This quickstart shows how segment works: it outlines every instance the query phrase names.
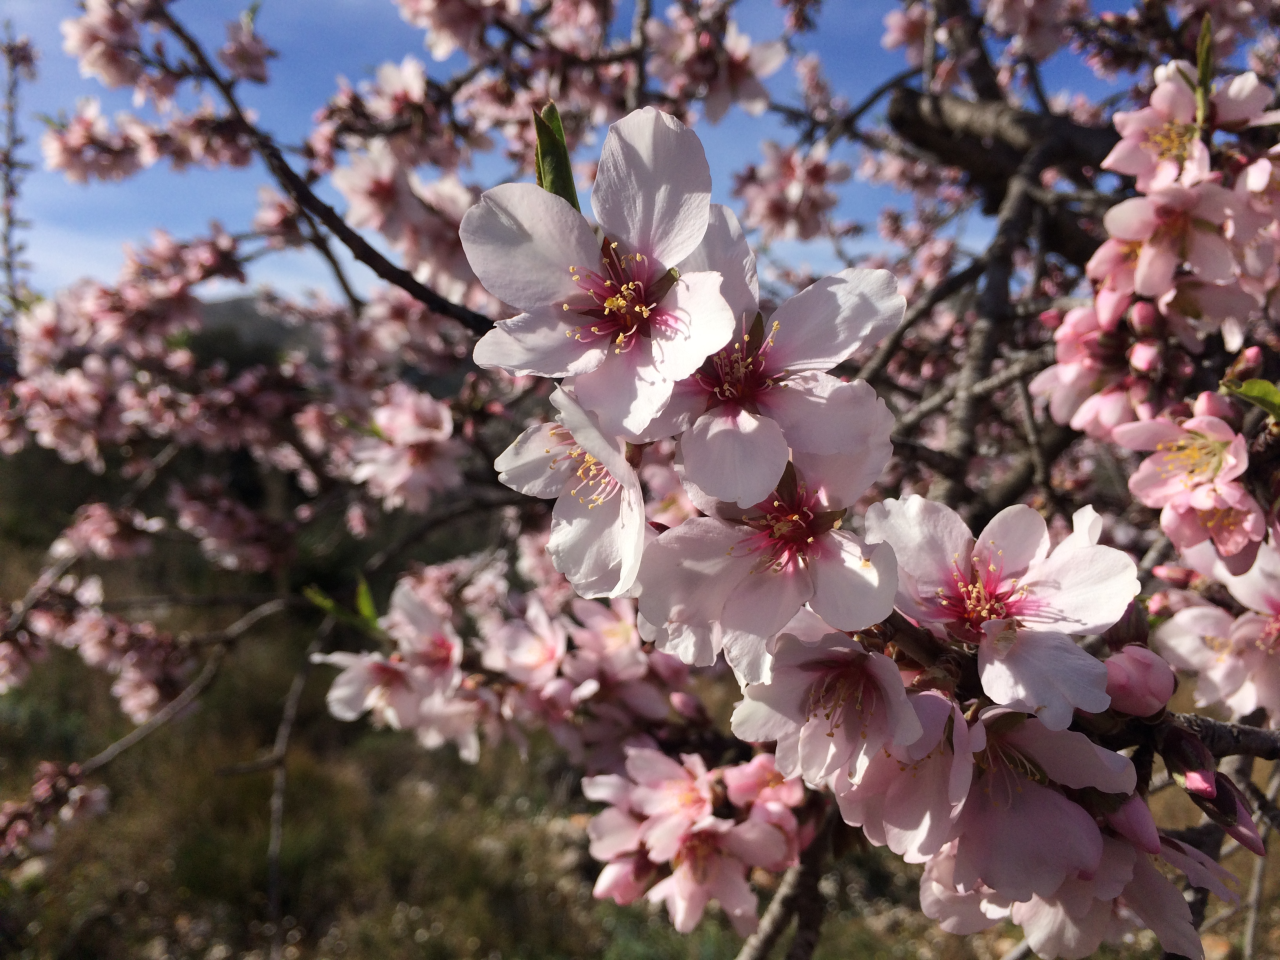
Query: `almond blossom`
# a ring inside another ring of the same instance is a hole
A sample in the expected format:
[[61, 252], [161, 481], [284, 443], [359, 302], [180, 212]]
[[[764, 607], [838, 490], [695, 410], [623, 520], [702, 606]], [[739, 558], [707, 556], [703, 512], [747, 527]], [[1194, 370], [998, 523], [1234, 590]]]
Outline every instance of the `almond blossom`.
[[697, 271], [677, 277], [671, 271], [702, 242], [710, 214], [710, 173], [697, 135], [669, 116], [647, 107], [612, 125], [605, 141], [591, 203], [606, 239], [601, 245], [585, 218], [564, 200], [530, 184], [509, 184], [487, 191], [461, 222], [461, 239], [472, 268], [489, 293], [525, 312], [496, 326], [476, 345], [475, 360], [483, 366], [548, 377], [570, 377], [577, 401], [597, 416], [610, 434], [642, 430], [669, 402], [673, 384], [691, 375], [709, 354], [729, 340], [736, 322], [720, 291], [720, 275]]
[[1196, 98], [1191, 79], [1196, 76], [1195, 66], [1182, 61], [1176, 61], [1165, 66], [1162, 72], [1164, 79], [1157, 83], [1148, 106], [1133, 112], [1116, 112], [1113, 121], [1122, 138], [1102, 163], [1103, 168], [1136, 177], [1136, 188], [1144, 194], [1180, 182], [1187, 187], [1206, 178], [1209, 172], [1209, 153], [1196, 120]]
[[605, 435], [594, 417], [566, 390], [559, 387], [550, 399], [559, 412], [555, 422], [529, 428], [494, 462], [503, 483], [527, 495], [556, 498], [548, 548], [557, 570], [565, 574], [583, 597], [619, 596], [630, 590], [639, 571], [645, 536], [644, 500], [635, 469], [628, 460], [625, 442]]
[[1234, 576], [1224, 569], [1218, 573], [1232, 595], [1248, 609], [1239, 618], [1220, 607], [1201, 600], [1180, 610], [1154, 632], [1154, 642], [1159, 652], [1176, 668], [1197, 674], [1196, 701], [1201, 707], [1223, 702], [1235, 717], [1244, 717], [1259, 708], [1264, 708], [1273, 727], [1280, 722], [1280, 612], [1280, 554], [1270, 542], [1262, 546], [1252, 567], [1244, 575]]
[[959, 886], [974, 890], [978, 882], [1013, 901], [1052, 896], [1071, 875], [1096, 872], [1103, 856], [1103, 838], [1091, 814], [1061, 793], [1054, 785], [1076, 789], [1091, 787], [1104, 793], [1131, 794], [1137, 779], [1129, 759], [1094, 744], [1082, 734], [1064, 730], [1051, 730], [1039, 720], [997, 706], [983, 710], [969, 732], [977, 769], [969, 795], [955, 823], [956, 837], [954, 879]]
[[1134, 289], [1140, 296], [1159, 297], [1173, 289], [1175, 270], [1184, 263], [1204, 281], [1214, 283], [1232, 280], [1235, 262], [1229, 245], [1221, 233], [1220, 226], [1226, 220], [1231, 195], [1218, 184], [1201, 183], [1191, 187], [1173, 185], [1154, 190], [1147, 196], [1133, 197], [1107, 210], [1104, 223], [1109, 234], [1118, 240], [1140, 244], [1134, 275]]
[[892, 744], [873, 754], [863, 770], [838, 770], [830, 779], [844, 820], [860, 828], [871, 843], [886, 846], [912, 864], [930, 860], [954, 835], [955, 821], [968, 794], [975, 769], [968, 725], [958, 704], [936, 690], [908, 694], [908, 701], [917, 716], [922, 735], [907, 745]]
[[[893, 418], [865, 381], [847, 383], [827, 373], [859, 349], [875, 343], [900, 323], [906, 306], [889, 271], [848, 270], [818, 281], [781, 305], [768, 319], [761, 322], [754, 301], [732, 305], [744, 319], [738, 337], [712, 356], [690, 380], [677, 384], [671, 404], [659, 420], [665, 431], [692, 421], [681, 436], [680, 445], [686, 479], [711, 496], [747, 507], [765, 498], [777, 483], [787, 463], [789, 450], [828, 455], [850, 450], [888, 451]], [[755, 286], [753, 257], [748, 275]], [[736, 265], [739, 256], [725, 257]]]
[[393, 592], [388, 613], [379, 620], [379, 625], [396, 643], [396, 652], [389, 657], [378, 654], [329, 653], [313, 655], [312, 662], [332, 664], [344, 668], [331, 686], [326, 698], [330, 711], [338, 719], [350, 721], [367, 711], [373, 711], [377, 721], [395, 729], [412, 729], [417, 725], [421, 700], [435, 693], [451, 694], [461, 682], [462, 642], [451, 625], [433, 606], [420, 581], [407, 577], [401, 579]]
[[772, 673], [768, 682], [748, 684], [732, 718], [732, 729], [736, 737], [750, 742], [777, 741], [776, 761], [783, 776], [801, 776], [813, 786], [845, 768], [854, 781], [860, 778], [881, 748], [905, 748], [922, 737], [922, 726], [908, 700], [897, 666], [882, 654], [867, 651], [863, 645], [844, 634], [832, 632], [821, 637], [816, 644], [805, 643], [792, 634], [783, 633], [774, 641]]
[[372, 417], [377, 436], [362, 439], [353, 446], [351, 480], [356, 483], [366, 483], [370, 492], [381, 499], [387, 511], [402, 506], [414, 512], [425, 512], [430, 506], [432, 494], [456, 485], [462, 480], [457, 459], [463, 447], [452, 438], [453, 418], [447, 405], [402, 383], [394, 383], [387, 389], [383, 404], [374, 409]]
[[1095, 713], [1107, 709], [1106, 667], [1075, 644], [1070, 635], [1098, 634], [1121, 617], [1139, 589], [1135, 563], [1123, 552], [1097, 544], [1102, 521], [1090, 507], [1075, 513], [1075, 531], [1052, 551], [1045, 519], [1029, 507], [1017, 504], [1000, 512], [975, 540], [962, 519], [946, 506], [916, 496], [873, 505], [867, 512], [867, 540], [892, 544], [900, 566], [896, 604], [902, 612], [939, 635], [978, 646], [978, 667], [984, 692], [996, 702], [1034, 713], [1053, 731], [1067, 728], [1075, 708]]
[[639, 610], [651, 638], [664, 650], [691, 664], [710, 665], [722, 650], [742, 683], [764, 682], [769, 676], [768, 643], [806, 603], [831, 626], [843, 630], [858, 630], [878, 622], [890, 612], [897, 579], [893, 551], [883, 544], [869, 550], [859, 537], [841, 528], [846, 510], [879, 474], [885, 462], [873, 453], [870, 457], [797, 455], [773, 493], [746, 511], [726, 505], [706, 507], [718, 515], [691, 519], [665, 532], [646, 548], [638, 579], [642, 587]]

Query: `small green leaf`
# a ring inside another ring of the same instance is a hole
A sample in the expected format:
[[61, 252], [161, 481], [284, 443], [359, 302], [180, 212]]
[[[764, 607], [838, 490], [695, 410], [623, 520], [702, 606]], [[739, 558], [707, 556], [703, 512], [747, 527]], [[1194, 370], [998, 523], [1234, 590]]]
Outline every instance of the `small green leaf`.
[[360, 576], [358, 583], [356, 598], [357, 611], [365, 622], [377, 626], [378, 615], [369, 586], [364, 577]]
[[559, 113], [554, 103], [548, 103], [540, 115], [535, 112], [534, 121], [536, 136], [535, 162], [538, 185], [547, 191], [563, 198], [577, 210], [581, 210], [576, 191], [570, 157]]
[[1207, 12], [1203, 18], [1197, 46], [1197, 64], [1198, 82], [1196, 88], [1197, 111], [1196, 116], [1197, 127], [1203, 128], [1207, 118], [1214, 70], [1213, 57], [1213, 34], [1211, 17]]
[[339, 612], [336, 602], [326, 594], [317, 586], [312, 585], [304, 588], [302, 592], [305, 598], [319, 608], [329, 614], [335, 614]]
[[1222, 386], [1233, 395], [1245, 400], [1265, 410], [1272, 418], [1280, 420], [1280, 387], [1264, 379], [1251, 379], [1241, 383], [1237, 381], [1223, 381]]

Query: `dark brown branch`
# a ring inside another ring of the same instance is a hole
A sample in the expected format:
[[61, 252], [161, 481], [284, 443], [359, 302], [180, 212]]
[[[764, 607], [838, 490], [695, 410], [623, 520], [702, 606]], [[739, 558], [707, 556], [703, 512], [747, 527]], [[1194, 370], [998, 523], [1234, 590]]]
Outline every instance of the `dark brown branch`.
[[1197, 735], [1214, 757], [1247, 756], [1265, 760], [1280, 760], [1280, 731], [1269, 730], [1233, 723], [1223, 722], [1195, 714], [1177, 714], [1171, 716], [1171, 722], [1175, 722]]
[[[1055, 361], [1055, 347], [1050, 344], [1010, 362], [1005, 368], [975, 384], [970, 392], [974, 396], [985, 396], [1000, 390], [1024, 376], [1039, 371]], [[896, 429], [900, 431], [910, 430], [928, 416], [944, 407], [956, 394], [952, 385], [940, 389], [903, 415], [897, 422]]]
[[[987, 490], [980, 502], [971, 510], [967, 518], [973, 529], [980, 529], [1001, 510], [1022, 498], [1034, 482], [1035, 474], [1035, 462], [1029, 451], [1020, 457], [1009, 472], [996, 484]], [[1079, 435], [1071, 429], [1050, 423], [1041, 434], [1041, 446], [1046, 462], [1054, 462], [1076, 439]]]
[[255, 149], [272, 174], [297, 205], [314, 216], [363, 263], [382, 279], [406, 291], [436, 313], [453, 318], [478, 335], [487, 332], [492, 326], [492, 321], [483, 315], [450, 301], [421, 283], [408, 271], [390, 262], [356, 231], [331, 207], [319, 199], [301, 177], [289, 165], [273, 140], [247, 119], [231, 86], [211, 64], [200, 45], [173, 17], [165, 8], [160, 8], [155, 18], [177, 37], [206, 78], [216, 86], [234, 116], [253, 141]]
[[[963, 364], [956, 379], [956, 393], [947, 428], [945, 451], [961, 461], [967, 462], [973, 451], [980, 403], [972, 389], [990, 370], [1001, 334], [1011, 320], [1010, 290], [1015, 250], [1025, 242], [1036, 204], [1028, 192], [1038, 181], [1040, 173], [1061, 155], [1062, 147], [1055, 139], [1040, 143], [1026, 156], [1010, 184], [1000, 209], [996, 233], [987, 253], [987, 269], [974, 320], [969, 330]], [[946, 476], [934, 481], [929, 497], [954, 505], [960, 500], [965, 489], [963, 482]]]
[[982, 21], [973, 11], [968, 0], [938, 0], [938, 19], [949, 24], [948, 37], [952, 46], [952, 54], [958, 62], [965, 64], [965, 70], [974, 91], [981, 100], [1003, 102], [1004, 93], [982, 38]]

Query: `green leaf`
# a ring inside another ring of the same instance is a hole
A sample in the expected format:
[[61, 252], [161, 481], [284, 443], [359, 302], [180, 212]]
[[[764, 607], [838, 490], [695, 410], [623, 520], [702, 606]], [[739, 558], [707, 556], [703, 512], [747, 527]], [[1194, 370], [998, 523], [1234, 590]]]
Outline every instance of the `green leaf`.
[[1273, 418], [1280, 421], [1280, 387], [1264, 379], [1251, 379], [1242, 383], [1235, 381], [1223, 381], [1222, 386], [1233, 395], [1245, 400], [1263, 409]]
[[1207, 117], [1214, 70], [1213, 57], [1213, 34], [1211, 17], [1207, 12], [1203, 18], [1197, 46], [1197, 64], [1198, 82], [1196, 88], [1197, 113], [1196, 118], [1197, 126], [1203, 128]]
[[577, 210], [581, 210], [576, 191], [570, 157], [559, 113], [554, 103], [548, 103], [540, 115], [534, 114], [536, 137], [535, 162], [538, 186], [564, 199]]
[[360, 576], [358, 583], [356, 598], [357, 611], [365, 622], [376, 626], [378, 618], [377, 612], [369, 586], [364, 577]]
[[339, 612], [336, 602], [326, 594], [317, 586], [312, 585], [304, 588], [302, 592], [304, 597], [320, 609], [329, 614], [335, 614]]

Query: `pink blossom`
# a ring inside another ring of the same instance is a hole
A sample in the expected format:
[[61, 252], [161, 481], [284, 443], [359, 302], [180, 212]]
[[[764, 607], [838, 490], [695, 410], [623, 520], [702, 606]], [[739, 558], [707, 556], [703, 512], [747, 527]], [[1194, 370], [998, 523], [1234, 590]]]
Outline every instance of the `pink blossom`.
[[1150, 98], [1150, 105], [1134, 112], [1117, 112], [1112, 119], [1122, 138], [1103, 161], [1102, 168], [1137, 177], [1137, 190], [1147, 193], [1178, 183], [1188, 186], [1205, 179], [1209, 173], [1209, 154], [1196, 121], [1196, 96], [1189, 79], [1196, 75], [1193, 67], [1187, 72], [1172, 68], [1164, 81], [1157, 84]]
[[588, 597], [619, 596], [630, 590], [639, 571], [645, 536], [644, 502], [636, 471], [627, 459], [626, 443], [605, 435], [594, 417], [582, 408], [569, 392], [560, 387], [550, 398], [559, 411], [556, 422], [529, 428], [494, 462], [503, 483], [530, 496], [556, 497], [548, 549], [556, 568], [567, 576], [581, 595]]
[[1150, 716], [1163, 708], [1173, 694], [1176, 684], [1176, 678], [1171, 668], [1157, 653], [1138, 645], [1127, 645], [1105, 661], [1107, 673], [1107, 693], [1111, 700], [1111, 709], [1139, 717]]
[[977, 645], [979, 670], [984, 692], [996, 702], [1034, 713], [1052, 730], [1066, 729], [1076, 708], [1097, 713], [1107, 708], [1106, 667], [1076, 645], [1070, 636], [1100, 633], [1121, 617], [1140, 588], [1133, 560], [1119, 550], [1097, 545], [1102, 521], [1090, 507], [1076, 512], [1074, 532], [1051, 552], [1045, 519], [1029, 507], [1019, 504], [1004, 509], [975, 540], [961, 518], [947, 507], [915, 496], [902, 501], [888, 500], [867, 510], [867, 539], [891, 544], [900, 568], [897, 608], [938, 635]]
[[1180, 423], [1159, 419], [1119, 425], [1112, 431], [1115, 442], [1130, 449], [1157, 451], [1142, 463], [1129, 480], [1129, 489], [1136, 499], [1149, 507], [1163, 507], [1178, 497], [1202, 485], [1224, 484], [1237, 479], [1248, 468], [1248, 456], [1245, 439], [1220, 418], [1213, 416], [1195, 416]]
[[857, 777], [854, 770], [836, 772], [831, 781], [844, 820], [861, 828], [870, 842], [887, 846], [910, 862], [922, 862], [934, 856], [953, 836], [954, 824], [970, 788], [974, 766], [968, 726], [958, 705], [939, 692], [911, 693], [907, 698], [917, 717], [923, 734], [908, 745], [892, 744], [872, 755], [865, 769]]
[[556, 676], [567, 649], [567, 636], [562, 623], [550, 619], [536, 598], [530, 598], [523, 620], [510, 620], [484, 638], [482, 663], [486, 668], [506, 675], [517, 682], [536, 691], [550, 683]]
[[803, 155], [798, 147], [785, 149], [770, 140], [760, 145], [766, 159], [762, 165], [749, 167], [737, 176], [734, 191], [746, 204], [743, 220], [745, 227], [761, 229], [761, 241], [768, 243], [780, 238], [807, 240], [817, 236], [827, 225], [827, 213], [836, 205], [837, 197], [827, 189], [828, 184], [843, 182], [851, 173], [846, 163], [828, 160], [829, 147], [821, 140]]
[[[873, 344], [900, 323], [906, 305], [890, 272], [849, 269], [817, 282], [780, 306], [762, 326], [744, 319], [739, 337], [709, 359], [692, 379], [676, 386], [671, 404], [659, 419], [661, 433], [690, 423], [680, 440], [686, 479], [708, 495], [746, 507], [763, 500], [781, 478], [790, 450], [826, 455], [861, 449], [872, 459], [888, 449], [893, 418], [865, 381], [847, 383], [826, 373], [862, 347]], [[738, 315], [756, 316], [754, 299]]]
[[1230, 247], [1218, 228], [1226, 219], [1231, 195], [1216, 183], [1200, 183], [1192, 187], [1168, 186], [1153, 191], [1147, 196], [1128, 199], [1110, 208], [1103, 221], [1110, 236], [1124, 241], [1141, 243], [1134, 275], [1135, 291], [1142, 296], [1160, 297], [1172, 289], [1175, 270], [1184, 263], [1204, 281], [1214, 283], [1226, 282], [1233, 278], [1235, 261]]
[[1097, 871], [1103, 854], [1102, 837], [1092, 816], [1054, 788], [1055, 784], [1074, 789], [1092, 787], [1107, 793], [1131, 794], [1136, 783], [1136, 773], [1129, 759], [1093, 744], [1085, 735], [1065, 730], [1051, 730], [1036, 718], [1022, 717], [1003, 708], [986, 708], [969, 734], [978, 769], [956, 825], [955, 881], [966, 889], [974, 889], [979, 882], [1013, 901], [1052, 896], [1071, 875]]
[[707, 272], [688, 273], [675, 280], [669, 272], [698, 246], [707, 230], [711, 176], [698, 137], [675, 119], [648, 107], [613, 125], [606, 139], [591, 203], [607, 239], [601, 247], [586, 220], [565, 201], [531, 184], [509, 184], [489, 190], [463, 220], [460, 237], [472, 267], [488, 292], [526, 312], [497, 326], [476, 345], [476, 363], [517, 373], [550, 377], [573, 376], [570, 385], [580, 404], [599, 416], [606, 433], [642, 430], [668, 403], [673, 384], [691, 375], [732, 333], [735, 319], [720, 293], [720, 275]]
[[811, 784], [818, 784], [843, 767], [857, 781], [881, 747], [906, 748], [922, 736], [922, 725], [910, 705], [897, 667], [885, 656], [869, 651], [843, 633], [828, 633], [815, 644], [806, 643], [785, 632], [774, 641], [772, 674], [767, 682], [748, 684], [732, 718], [734, 736], [750, 742], [777, 741], [776, 759], [785, 776], [802, 776]]
[[1196, 701], [1200, 707], [1223, 702], [1235, 717], [1245, 716], [1262, 706], [1274, 726], [1280, 716], [1280, 625], [1280, 555], [1271, 544], [1263, 544], [1250, 571], [1238, 577], [1223, 572], [1222, 578], [1233, 595], [1249, 609], [1238, 618], [1221, 608], [1201, 601], [1178, 611], [1155, 631], [1154, 641], [1158, 649], [1174, 667], [1197, 674]]
[[109, 87], [131, 86], [141, 75], [143, 69], [137, 58], [140, 39], [137, 28], [138, 13], [130, 3], [117, 0], [86, 0], [82, 17], [62, 21], [60, 28], [63, 35], [63, 51], [79, 60], [81, 77], [96, 77]]
[[859, 457], [798, 455], [774, 493], [745, 512], [722, 504], [723, 516], [695, 518], [665, 532], [645, 550], [638, 581], [642, 586], [639, 609], [660, 649], [675, 654], [688, 664], [712, 664], [722, 649], [741, 680], [750, 683], [767, 680], [769, 666], [766, 644], [806, 603], [833, 628], [856, 631], [879, 621], [890, 611], [897, 570], [889, 548], [867, 549], [861, 539], [841, 528], [845, 510], [881, 471], [883, 462]]
[[798, 778], [787, 779], [778, 770], [774, 755], [766, 753], [757, 754], [749, 763], [722, 769], [721, 776], [726, 787], [729, 801], [738, 807], [747, 807], [758, 802], [763, 803], [777, 802], [792, 808], [801, 806], [805, 799], [804, 783]]
[[388, 510], [401, 506], [416, 512], [424, 512], [429, 508], [432, 494], [457, 485], [462, 478], [456, 461], [462, 449], [460, 444], [451, 438], [453, 427], [452, 414], [446, 405], [402, 383], [394, 383], [387, 389], [382, 404], [373, 410], [372, 421], [378, 435], [357, 441], [351, 452], [353, 464], [351, 478], [354, 483], [366, 483], [371, 494], [381, 499]]
[[277, 55], [255, 31], [252, 19], [244, 15], [240, 20], [226, 24], [228, 42], [219, 50], [218, 57], [234, 78], [265, 84], [268, 78], [266, 60]]
[[985, 0], [985, 21], [997, 31], [1013, 37], [1011, 53], [1039, 60], [1045, 59], [1058, 49], [1063, 42], [1065, 21], [1070, 10], [1069, 0]]
[[1234, 573], [1242, 573], [1252, 565], [1260, 544], [1266, 535], [1266, 517], [1260, 506], [1242, 485], [1233, 481], [1219, 481], [1212, 484], [1203, 484], [1175, 496], [1163, 507], [1160, 518], [1161, 528], [1178, 549], [1182, 551], [1209, 540]]
[[927, 27], [928, 13], [927, 3], [913, 2], [906, 6], [905, 10], [892, 10], [883, 17], [885, 32], [881, 40], [881, 45], [886, 51], [902, 47], [906, 62], [913, 67], [920, 66], [923, 58], [924, 40]]
[[709, 900], [716, 899], [740, 936], [750, 934], [758, 924], [756, 899], [745, 877], [749, 866], [775, 864], [785, 856], [786, 840], [781, 830], [762, 821], [750, 819], [740, 824], [714, 817], [707, 817], [685, 836], [679, 850], [673, 857], [674, 873], [651, 888], [646, 897], [652, 903], [665, 903], [676, 931], [688, 933], [697, 925]]

